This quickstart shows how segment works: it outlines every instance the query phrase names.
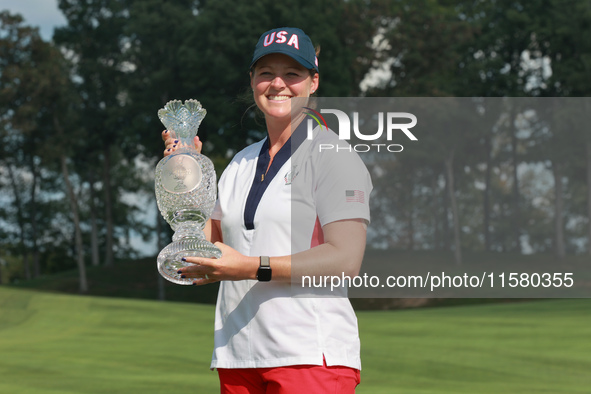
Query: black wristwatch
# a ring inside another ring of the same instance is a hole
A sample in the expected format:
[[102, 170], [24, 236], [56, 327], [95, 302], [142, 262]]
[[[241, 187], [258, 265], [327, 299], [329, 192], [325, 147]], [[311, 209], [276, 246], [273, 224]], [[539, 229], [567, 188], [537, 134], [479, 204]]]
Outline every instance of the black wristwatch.
[[272, 276], [272, 270], [270, 266], [270, 260], [268, 256], [261, 256], [260, 259], [260, 265], [257, 272], [257, 277], [258, 281], [261, 281], [266, 282], [271, 280]]

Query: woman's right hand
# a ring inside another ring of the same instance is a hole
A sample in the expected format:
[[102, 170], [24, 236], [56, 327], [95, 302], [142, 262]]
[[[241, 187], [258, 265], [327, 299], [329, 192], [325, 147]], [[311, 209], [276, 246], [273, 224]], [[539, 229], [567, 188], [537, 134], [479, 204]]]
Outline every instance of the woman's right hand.
[[[167, 130], [162, 131], [162, 138], [165, 145], [164, 156], [167, 156], [173, 153], [178, 147], [179, 140], [172, 139], [171, 133]], [[198, 136], [194, 136], [194, 142], [195, 148], [200, 154], [202, 149], [202, 145], [203, 145]]]

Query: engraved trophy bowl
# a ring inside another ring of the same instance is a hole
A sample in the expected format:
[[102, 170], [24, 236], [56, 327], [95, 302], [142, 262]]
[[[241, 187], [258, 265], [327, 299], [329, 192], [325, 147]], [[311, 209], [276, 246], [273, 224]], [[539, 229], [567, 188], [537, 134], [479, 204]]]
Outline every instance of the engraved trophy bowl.
[[216, 198], [216, 175], [212, 161], [197, 151], [194, 146], [193, 139], [201, 122], [206, 115], [206, 111], [197, 100], [189, 99], [183, 103], [178, 100], [169, 101], [164, 107], [158, 111], [158, 116], [173, 138], [179, 140], [178, 149], [170, 155], [164, 158], [157, 164], [155, 174], [155, 191], [158, 208], [164, 218], [174, 231], [173, 242], [162, 249], [157, 258], [158, 271], [166, 279], [176, 284], [191, 285], [194, 279], [181, 278], [178, 269], [193, 264], [181, 261], [183, 257], [192, 256], [211, 258], [221, 258], [221, 251], [205, 238], [203, 229], [214, 209]]

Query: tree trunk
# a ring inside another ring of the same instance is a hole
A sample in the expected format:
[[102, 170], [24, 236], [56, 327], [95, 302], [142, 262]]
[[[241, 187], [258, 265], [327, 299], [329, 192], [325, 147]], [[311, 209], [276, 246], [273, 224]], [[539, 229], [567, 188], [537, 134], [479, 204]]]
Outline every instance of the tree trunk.
[[587, 252], [591, 257], [591, 140], [587, 140], [586, 146], [587, 166], [587, 204], [588, 226], [588, 241]]
[[[165, 247], [162, 235], [162, 220], [160, 212], [158, 208], [156, 210], [156, 231], [157, 237], [158, 253]], [[158, 271], [156, 272], [158, 279], [158, 299], [164, 302], [166, 298], [165, 289], [165, 279], [160, 275]]]
[[35, 167], [34, 159], [32, 157], [31, 162], [31, 169], [33, 177], [31, 190], [30, 195], [30, 209], [31, 231], [32, 250], [33, 258], [33, 277], [36, 277], [40, 276], [40, 259], [38, 247], [37, 242], [38, 235], [37, 216], [36, 193], [38, 177], [39, 175]]
[[563, 190], [561, 165], [555, 160], [552, 164], [554, 178], [555, 188], [555, 252], [559, 260], [563, 260], [565, 256], [564, 226], [563, 219]]
[[28, 256], [28, 253], [25, 242], [25, 224], [24, 213], [22, 204], [22, 200], [19, 194], [18, 187], [15, 176], [14, 171], [11, 164], [6, 165], [8, 172], [9, 176], [11, 185], [13, 190], [14, 199], [14, 203], [16, 207], [17, 213], [17, 220], [19, 228], [20, 247], [20, 251], [22, 254], [24, 274], [27, 280], [31, 279], [31, 273]]
[[93, 266], [100, 266], [98, 240], [98, 230], [96, 212], [95, 196], [94, 181], [94, 172], [95, 171], [91, 170], [89, 176], [89, 187], [90, 197], [89, 195], [90, 205], [91, 235], [91, 262]]
[[439, 213], [438, 204], [438, 193], [437, 174], [434, 170], [433, 176], [431, 180], [432, 196], [432, 209], [433, 209], [432, 213], [434, 233], [434, 239], [433, 241], [434, 245], [434, 249], [437, 250], [440, 248], [441, 240], [438, 217]]
[[511, 249], [521, 253], [521, 238], [520, 240], [521, 233], [520, 228], [521, 222], [520, 201], [519, 184], [517, 170], [518, 170], [517, 139], [515, 127], [514, 123], [515, 119], [515, 115], [514, 106], [512, 106], [510, 122], [511, 144], [512, 151], [511, 152], [513, 168], [512, 167], [513, 177], [512, 196], [513, 214], [512, 218], [513, 236], [513, 246]]
[[445, 189], [443, 195], [443, 222], [442, 220], [443, 249], [447, 251], [451, 251], [451, 237], [450, 233], [449, 212], [449, 194], [447, 191], [449, 187], [449, 179], [447, 169], [444, 169]]
[[409, 199], [408, 208], [408, 220], [407, 224], [408, 234], [408, 250], [410, 251], [414, 250], [414, 231], [414, 219], [413, 188], [414, 184], [413, 179], [414, 169], [411, 163], [410, 170], [407, 175], [407, 185], [408, 191], [407, 195]]
[[485, 247], [485, 251], [491, 251], [490, 217], [490, 198], [492, 159], [492, 150], [491, 137], [486, 135], [485, 145], [486, 153], [486, 161], [485, 184], [483, 204], [484, 223], [483, 224]]
[[461, 248], [460, 231], [459, 216], [455, 194], [454, 182], [453, 167], [454, 152], [452, 151], [449, 156], [445, 161], [445, 165], [447, 174], [448, 186], [448, 192], [450, 200], [453, 220], [454, 234], [454, 252], [455, 262], [457, 266], [462, 265], [462, 255]]
[[130, 251], [131, 249], [131, 226], [125, 226], [127, 227], [125, 230], [125, 244]]
[[[156, 209], [156, 225], [158, 248], [158, 254], [166, 245], [165, 241], [162, 236], [162, 225], [164, 222], [158, 207]], [[166, 297], [165, 290], [166, 281], [157, 271], [158, 281], [158, 297], [160, 301], [165, 301]], [[163, 92], [161, 97], [161, 101], [163, 105], [168, 101], [169, 92]]]
[[[65, 154], [61, 153], [60, 158], [62, 173], [66, 187], [66, 191], [69, 200], [74, 222], [76, 259], [79, 272], [79, 289], [80, 293], [88, 293], [88, 285], [84, 260], [84, 254], [78, 207], [78, 201], [69, 177], [69, 173]], [[54, 125], [60, 136], [65, 134], [56, 115], [53, 118]]]
[[114, 238], [113, 229], [112, 204], [112, 197], [110, 173], [111, 168], [110, 161], [110, 150], [108, 146], [104, 150], [103, 173], [103, 179], [105, 198], [105, 211], [106, 235], [105, 266], [113, 266], [113, 236]]
[[62, 172], [66, 186], [74, 222], [75, 232], [76, 257], [79, 274], [79, 289], [80, 293], [88, 293], [88, 286], [84, 260], [84, 255], [82, 239], [82, 234], [80, 226], [80, 222], [78, 208], [78, 202], [69, 178], [69, 173], [65, 156], [62, 154], [60, 158], [61, 162]]

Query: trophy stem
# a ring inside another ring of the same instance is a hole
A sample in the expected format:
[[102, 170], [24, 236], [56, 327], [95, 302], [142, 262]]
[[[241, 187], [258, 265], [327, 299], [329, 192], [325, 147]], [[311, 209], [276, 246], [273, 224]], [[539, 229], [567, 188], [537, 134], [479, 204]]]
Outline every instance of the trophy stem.
[[203, 220], [192, 220], [179, 223], [175, 223], [174, 229], [174, 233], [172, 237], [172, 241], [179, 241], [184, 238], [194, 238], [202, 240], [205, 240], [205, 235], [203, 230], [205, 223]]
[[164, 278], [174, 283], [184, 285], [191, 285], [194, 279], [188, 278], [183, 278], [176, 272], [181, 268], [194, 264], [182, 261], [182, 257], [196, 257], [217, 258], [221, 258], [221, 252], [217, 247], [207, 240], [202, 230], [195, 230], [195, 223], [184, 223], [178, 227], [173, 236], [173, 242], [168, 245], [162, 250], [158, 256], [157, 261], [158, 270]]
[[[187, 150], [191, 150], [195, 151], [194, 141], [193, 140], [194, 136], [188, 137], [176, 137], [173, 135], [173, 138], [175, 138], [179, 140], [178, 144], [178, 148], [175, 152], [181, 152]], [[173, 132], [173, 134], [176, 134], [176, 133]]]

